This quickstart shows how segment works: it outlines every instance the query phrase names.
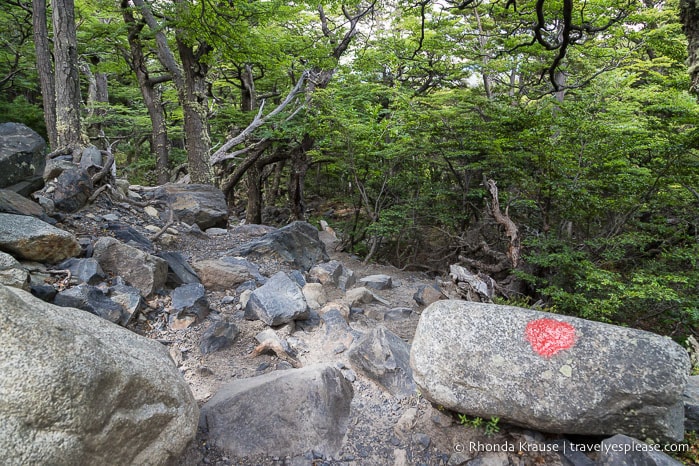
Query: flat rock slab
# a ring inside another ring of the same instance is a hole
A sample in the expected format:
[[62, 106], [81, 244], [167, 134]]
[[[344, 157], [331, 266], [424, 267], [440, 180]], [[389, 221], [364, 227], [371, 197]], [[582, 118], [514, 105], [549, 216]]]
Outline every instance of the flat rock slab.
[[209, 259], [196, 262], [192, 265], [206, 289], [212, 291], [225, 291], [233, 289], [243, 283], [253, 280], [264, 281], [257, 266], [248, 260], [225, 256], [218, 259]]
[[197, 224], [203, 230], [213, 227], [226, 228], [228, 219], [228, 208], [225, 197], [222, 191], [212, 185], [198, 184], [166, 184], [156, 190], [155, 198], [167, 200], [179, 220], [189, 224]]
[[383, 274], [377, 274], [364, 277], [359, 280], [360, 285], [370, 288], [378, 290], [384, 290], [392, 288], [393, 285], [391, 276]]
[[81, 247], [73, 234], [59, 229], [34, 217], [0, 213], [0, 250], [11, 253], [19, 258], [41, 262], [55, 263], [70, 257], [78, 256], [81, 252]]
[[324, 245], [318, 235], [318, 229], [306, 222], [297, 221], [233, 249], [230, 253], [235, 256], [244, 256], [254, 260], [270, 256], [307, 271], [316, 264], [329, 259]]
[[684, 409], [682, 398], [689, 374], [689, 359], [685, 350], [668, 338], [642, 331], [520, 308], [462, 301], [437, 301], [422, 313], [412, 344], [411, 364], [415, 381], [425, 397], [452, 410], [480, 417], [500, 417], [502, 421], [546, 432], [597, 435], [610, 435], [621, 433], [640, 438], [662, 441], [680, 441], [684, 433]]
[[0, 413], [0, 465], [46, 465], [169, 464], [194, 439], [198, 421], [198, 407], [187, 384], [173, 363], [164, 346], [83, 311], [50, 305], [25, 292], [0, 285], [0, 307], [4, 316], [0, 327]]
[[339, 369], [329, 365], [320, 364], [297, 369], [276, 371], [256, 377], [234, 381], [224, 386], [201, 409], [200, 426], [208, 430], [209, 442], [236, 457], [256, 455], [285, 456], [296, 456], [312, 451], [328, 456], [336, 455], [340, 449], [347, 429], [353, 390], [351, 385], [343, 376]]
[[0, 188], [4, 188], [35, 176], [41, 176], [44, 170], [45, 162], [45, 150], [46, 144], [40, 135], [25, 125], [17, 123], [1, 123], [0, 128]]
[[47, 216], [43, 208], [35, 202], [13, 191], [5, 189], [0, 189], [0, 212], [19, 215], [32, 216], [40, 219], [48, 223], [55, 222], [51, 218]]

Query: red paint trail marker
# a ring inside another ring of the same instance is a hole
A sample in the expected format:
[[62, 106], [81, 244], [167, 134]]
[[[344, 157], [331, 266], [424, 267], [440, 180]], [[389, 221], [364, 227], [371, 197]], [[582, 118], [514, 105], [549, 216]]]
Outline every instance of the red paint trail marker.
[[571, 348], [574, 344], [576, 340], [575, 330], [573, 326], [567, 323], [547, 318], [542, 318], [528, 323], [526, 327], [525, 334], [533, 349], [540, 355], [544, 357], [549, 358], [561, 351]]

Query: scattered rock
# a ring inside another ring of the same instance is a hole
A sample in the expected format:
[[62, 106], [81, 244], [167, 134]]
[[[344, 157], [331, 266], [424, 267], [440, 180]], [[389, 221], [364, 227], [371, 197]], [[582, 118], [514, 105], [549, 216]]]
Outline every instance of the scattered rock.
[[274, 275], [262, 286], [252, 292], [245, 308], [245, 318], [252, 320], [258, 319], [270, 326], [277, 326], [295, 320], [307, 319], [309, 310], [300, 287], [283, 272], [279, 272]]
[[687, 383], [689, 361], [685, 350], [670, 339], [647, 332], [569, 317], [513, 307], [461, 301], [438, 301], [423, 312], [413, 340], [411, 358], [414, 379], [424, 397], [453, 410], [482, 418], [499, 417], [503, 421], [545, 432], [596, 435], [614, 434], [620, 432], [657, 440], [680, 441], [684, 433], [683, 405], [681, 397]]
[[234, 323], [223, 320], [213, 323], [203, 334], [200, 341], [200, 349], [203, 354], [208, 354], [231, 346], [240, 332], [238, 328]]
[[139, 289], [122, 283], [119, 283], [109, 288], [108, 293], [109, 300], [110, 299], [121, 306], [125, 314], [122, 314], [123, 318], [120, 324], [125, 326], [135, 317], [140, 310], [144, 308], [145, 303]]
[[304, 297], [309, 307], [316, 310], [320, 308], [327, 302], [327, 298], [323, 289], [323, 285], [319, 283], [307, 283], [302, 289]]
[[351, 347], [354, 340], [354, 336], [341, 310], [336, 307], [332, 307], [329, 305], [327, 310], [320, 316], [325, 326], [324, 347], [328, 350], [332, 350], [337, 353], [342, 352]]
[[87, 171], [90, 169], [101, 168], [103, 165], [103, 160], [102, 155], [99, 149], [93, 145], [91, 145], [84, 148], [81, 153], [79, 162], [81, 169]]
[[203, 230], [213, 227], [226, 228], [228, 219], [228, 209], [225, 197], [222, 191], [212, 185], [198, 184], [173, 184], [169, 183], [158, 188], [155, 192], [155, 198], [167, 201], [179, 220], [188, 224], [197, 224]]
[[233, 289], [240, 284], [260, 276], [257, 266], [246, 260], [229, 257], [224, 257], [219, 259], [205, 260], [199, 261], [192, 264], [198, 274], [202, 284], [209, 290], [214, 291], [225, 291]]
[[57, 290], [51, 285], [47, 284], [31, 284], [31, 294], [45, 302], [52, 303], [54, 299], [57, 294]]
[[687, 387], [684, 392], [683, 396], [685, 416], [685, 430], [699, 432], [699, 376], [689, 376]]
[[0, 348], [0, 391], [3, 395], [0, 407], [0, 464], [53, 464], [57, 465], [100, 464], [165, 464], [175, 459], [195, 437], [198, 419], [198, 407], [188, 387], [163, 346], [82, 311], [50, 305], [22, 291], [0, 286], [0, 307], [3, 311], [2, 344]]
[[156, 256], [166, 261], [168, 265], [168, 272], [166, 285], [175, 288], [180, 285], [192, 283], [200, 283], [200, 280], [197, 274], [189, 264], [182, 253], [170, 251], [156, 253]]
[[638, 465], [649, 466], [683, 466], [680, 462], [661, 451], [656, 451], [653, 447], [633, 438], [618, 434], [602, 441], [598, 459], [596, 464], [600, 466], [634, 466]]
[[291, 264], [306, 271], [317, 263], [329, 260], [324, 245], [319, 238], [317, 229], [306, 222], [296, 221], [284, 227], [267, 234], [256, 240], [251, 241], [232, 250], [231, 255], [249, 257], [254, 260], [264, 257], [275, 257], [286, 263]]
[[336, 455], [339, 451], [347, 428], [353, 389], [338, 369], [328, 365], [316, 365], [298, 369], [282, 370], [247, 379], [236, 380], [224, 386], [202, 407], [201, 427], [208, 429], [208, 442], [236, 457], [255, 455], [294, 456], [313, 450], [327, 457]]
[[205, 232], [205, 234], [212, 237], [217, 236], [223, 236], [228, 235], [228, 231], [227, 229], [219, 228], [208, 228]]
[[80, 245], [74, 235], [52, 226], [47, 223], [32, 217], [0, 213], [0, 250], [9, 252], [22, 259], [44, 262], [55, 263], [67, 258], [77, 256], [81, 251]]
[[104, 271], [123, 277], [127, 283], [139, 289], [142, 296], [146, 297], [163, 288], [167, 278], [168, 267], [167, 262], [160, 258], [146, 253], [134, 247], [127, 245], [112, 237], [101, 237], [94, 245], [93, 257], [97, 260]]
[[198, 283], [184, 284], [172, 291], [172, 311], [171, 316], [180, 319], [186, 316], [196, 316], [196, 322], [202, 322], [209, 313], [209, 305], [203, 284]]
[[91, 285], [95, 285], [104, 280], [106, 276], [96, 259], [92, 258], [71, 258], [57, 265], [58, 269], [70, 270], [71, 276], [78, 278], [81, 283], [85, 283]]
[[344, 291], [354, 285], [356, 281], [354, 272], [346, 267], [340, 262], [336, 260], [332, 260], [330, 261], [318, 264], [311, 268], [309, 272], [309, 277], [325, 285], [327, 284], [331, 284]]
[[360, 306], [363, 304], [368, 304], [377, 301], [385, 305], [390, 305], [390, 303], [364, 287], [359, 287], [348, 290], [345, 295], [344, 301], [351, 307], [355, 307]]
[[30, 290], [30, 276], [28, 271], [22, 267], [20, 263], [12, 256], [6, 253], [0, 252], [0, 284], [7, 286], [18, 288], [28, 291]]
[[[115, 238], [126, 244], [137, 248], [145, 252], [150, 254], [154, 252], [154, 246], [151, 240], [132, 227], [123, 223], [115, 222], [111, 223], [107, 223], [107, 230], [113, 232]], [[106, 215], [104, 220], [108, 220]]]
[[419, 306], [428, 306], [433, 303], [439, 300], [448, 299], [436, 286], [428, 285], [420, 285], [413, 296], [413, 298]]
[[60, 292], [55, 296], [54, 301], [55, 305], [62, 307], [69, 307], [83, 310], [89, 312], [113, 323], [118, 323], [124, 325], [129, 320], [130, 316], [125, 313], [121, 305], [108, 298], [100, 289], [90, 285], [82, 284]]
[[383, 327], [376, 327], [358, 340], [349, 351], [349, 359], [355, 369], [378, 383], [395, 396], [400, 397], [413, 395], [416, 390], [412, 377], [412, 371], [410, 367], [410, 351], [408, 345], [396, 335]]
[[363, 278], [359, 280], [360, 284], [366, 287], [378, 290], [384, 290], [392, 288], [392, 279], [389, 275], [381, 274], [371, 275]]
[[575, 445], [567, 439], [559, 439], [555, 440], [550, 444], [555, 445], [555, 449], [567, 462], [571, 466], [595, 466], [595, 462], [586, 455]]
[[35, 217], [49, 223], [55, 223], [54, 220], [47, 216], [43, 208], [35, 202], [13, 191], [5, 189], [0, 189], [0, 212], [18, 215], [22, 215]]
[[72, 161], [72, 157], [68, 157], [68, 159], [59, 157], [47, 160], [42, 176], [44, 181], [47, 182], [53, 179], [58, 177], [63, 171], [68, 170], [73, 170], [77, 169], [77, 165]]
[[64, 170], [58, 177], [53, 185], [54, 190], [50, 193], [44, 192], [53, 202], [55, 209], [64, 212], [75, 212], [84, 206], [93, 191], [93, 187], [91, 178], [88, 173], [76, 167], [75, 168]]
[[383, 320], [388, 321], [398, 321], [406, 319], [409, 319], [412, 314], [413, 309], [406, 307], [401, 307], [397, 308], [393, 308], [383, 313]]
[[0, 188], [4, 188], [32, 178], [42, 176], [45, 164], [45, 154], [46, 144], [40, 135], [25, 125], [18, 123], [1, 123], [0, 128]]

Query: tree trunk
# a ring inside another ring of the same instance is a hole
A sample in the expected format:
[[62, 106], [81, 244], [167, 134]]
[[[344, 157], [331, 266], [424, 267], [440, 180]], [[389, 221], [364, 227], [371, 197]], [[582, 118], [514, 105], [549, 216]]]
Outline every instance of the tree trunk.
[[249, 168], [247, 172], [247, 195], [246, 224], [262, 224], [262, 208], [263, 204], [262, 199], [262, 170], [258, 163], [253, 163]]
[[248, 64], [246, 64], [240, 74], [241, 86], [241, 110], [245, 112], [250, 112], [256, 110], [257, 106], [257, 98], [255, 89], [254, 78], [252, 71], [252, 67]]
[[57, 147], [81, 148], [83, 144], [81, 132], [80, 109], [80, 88], [78, 68], [77, 42], [73, 0], [52, 0], [55, 68]]
[[691, 80], [690, 91], [696, 95], [699, 101], [699, 11], [696, 0], [680, 0], [680, 19], [683, 31], [688, 41], [688, 70]]
[[141, 93], [152, 124], [152, 144], [151, 148], [156, 160], [156, 172], [158, 184], [166, 184], [169, 180], [169, 142], [165, 115], [163, 109], [160, 93], [157, 88], [157, 83], [150, 79], [147, 64], [140, 37], [142, 25], [137, 23], [130, 9], [128, 0], [124, 0], [121, 5], [123, 17], [128, 29], [128, 40], [131, 53], [127, 62], [136, 75]]
[[190, 177], [192, 182], [209, 184], [213, 183], [213, 174], [210, 162], [210, 140], [208, 124], [208, 101], [206, 79], [208, 71], [208, 65], [201, 61], [202, 56], [206, 54], [210, 48], [207, 44], [200, 44], [195, 54], [193, 47], [183, 42], [182, 38], [177, 38], [178, 51], [182, 62], [184, 75], [184, 88], [183, 103], [185, 140], [188, 156]]
[[46, 11], [46, 0], [33, 0], [32, 2], [34, 41], [35, 47], [37, 71], [39, 76], [42, 95], [43, 99], [44, 119], [50, 148], [54, 150], [58, 148], [58, 140], [56, 128], [56, 117], [55, 84], [49, 42]]

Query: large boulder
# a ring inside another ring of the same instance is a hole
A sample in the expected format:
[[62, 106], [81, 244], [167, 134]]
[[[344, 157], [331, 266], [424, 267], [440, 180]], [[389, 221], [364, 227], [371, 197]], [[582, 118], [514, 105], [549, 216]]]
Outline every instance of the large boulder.
[[245, 308], [245, 318], [252, 320], [258, 319], [270, 326], [276, 326], [296, 320], [302, 320], [308, 318], [310, 312], [302, 291], [301, 287], [284, 272], [279, 272], [274, 275], [262, 286], [253, 291]]
[[228, 210], [225, 196], [222, 191], [212, 185], [198, 184], [165, 184], [155, 192], [156, 199], [166, 200], [180, 221], [190, 224], [197, 224], [203, 230], [213, 227], [226, 227], [228, 219]]
[[513, 307], [460, 301], [437, 301], [422, 313], [411, 348], [411, 364], [415, 381], [425, 397], [452, 410], [478, 417], [499, 417], [503, 421], [541, 431], [572, 434], [611, 435], [618, 433], [645, 439], [680, 441], [683, 437], [684, 411], [682, 397], [688, 379], [689, 359], [683, 348], [667, 338], [647, 332], [569, 317]]
[[35, 177], [41, 177], [45, 164], [45, 143], [41, 136], [25, 125], [17, 123], [1, 123], [0, 128], [0, 188], [4, 188]]
[[127, 245], [112, 237], [100, 237], [94, 246], [93, 257], [97, 260], [104, 271], [123, 277], [126, 282], [140, 290], [142, 296], [146, 297], [163, 288], [166, 282], [168, 270], [168, 263], [160, 258], [144, 252], [134, 247]]
[[47, 223], [33, 217], [0, 213], [0, 249], [11, 253], [19, 258], [33, 261], [54, 263], [81, 254], [81, 247], [73, 234], [59, 229]]
[[253, 455], [294, 456], [313, 451], [328, 456], [336, 455], [340, 448], [347, 429], [353, 390], [351, 385], [336, 367], [321, 364], [298, 369], [282, 370], [251, 378], [236, 380], [224, 386], [202, 407], [200, 420], [201, 426], [208, 430], [209, 442], [237, 457], [243, 457]]
[[329, 260], [324, 244], [320, 241], [317, 229], [307, 222], [296, 221], [280, 229], [274, 231], [231, 250], [231, 255], [248, 257], [253, 260], [272, 257], [307, 271], [317, 263]]
[[0, 308], [4, 312], [0, 329], [0, 422], [0, 464], [86, 465], [91, 464], [165, 464], [176, 457], [195, 437], [198, 419], [198, 408], [189, 388], [162, 345], [82, 311], [50, 305], [22, 291], [0, 286]]

